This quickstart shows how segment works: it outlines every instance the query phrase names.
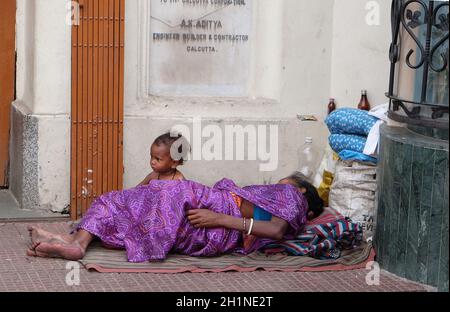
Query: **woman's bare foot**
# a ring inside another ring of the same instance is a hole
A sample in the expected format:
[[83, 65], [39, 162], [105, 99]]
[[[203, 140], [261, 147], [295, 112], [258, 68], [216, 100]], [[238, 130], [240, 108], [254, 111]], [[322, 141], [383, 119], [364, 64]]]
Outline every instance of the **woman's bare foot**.
[[49, 232], [34, 226], [29, 226], [28, 229], [31, 238], [32, 244], [32, 249], [35, 249], [37, 244], [39, 244], [43, 242], [47, 242], [54, 239], [57, 239], [64, 242], [68, 243], [72, 241], [72, 236], [70, 235], [57, 234]]
[[50, 257], [46, 254], [39, 252], [36, 251], [37, 245], [38, 247], [40, 243], [33, 243], [29, 248], [26, 253], [28, 257], [40, 257], [47, 258]]
[[61, 258], [74, 261], [82, 259], [84, 257], [85, 253], [84, 249], [79, 245], [79, 243], [74, 241], [69, 243], [56, 238], [47, 242], [43, 242], [35, 245], [34, 249], [30, 249], [26, 252], [28, 256], [50, 258]]
[[30, 233], [31, 241], [31, 245], [26, 254], [29, 256], [49, 258], [63, 258], [69, 260], [78, 260], [84, 257], [84, 250], [79, 243], [75, 241], [73, 236], [69, 235], [59, 234], [52, 233], [36, 227], [30, 226], [28, 229]]
[[28, 226], [28, 229], [32, 244], [37, 244], [42, 241], [45, 241], [51, 239], [51, 233], [38, 228], [34, 226]]

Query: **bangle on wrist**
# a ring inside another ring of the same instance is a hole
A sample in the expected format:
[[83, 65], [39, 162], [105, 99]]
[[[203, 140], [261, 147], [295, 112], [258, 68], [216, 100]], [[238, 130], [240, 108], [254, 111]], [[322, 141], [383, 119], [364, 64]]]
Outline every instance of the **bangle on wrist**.
[[250, 225], [249, 230], [247, 234], [247, 235], [251, 235], [253, 228], [254, 224], [254, 220], [252, 217], [250, 220]]
[[246, 223], [246, 219], [244, 216], [243, 221], [243, 232], [245, 233], [247, 230]]

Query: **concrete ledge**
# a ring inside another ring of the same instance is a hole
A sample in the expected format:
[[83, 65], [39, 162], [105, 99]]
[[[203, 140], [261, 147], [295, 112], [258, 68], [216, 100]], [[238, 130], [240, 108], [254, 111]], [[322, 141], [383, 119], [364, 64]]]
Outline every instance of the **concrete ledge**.
[[39, 210], [28, 210], [20, 209], [19, 205], [13, 195], [9, 191], [5, 190], [0, 190], [0, 223], [17, 222], [32, 222], [39, 221], [37, 222], [50, 221], [62, 221], [69, 220], [71, 216], [58, 213], [52, 213]]

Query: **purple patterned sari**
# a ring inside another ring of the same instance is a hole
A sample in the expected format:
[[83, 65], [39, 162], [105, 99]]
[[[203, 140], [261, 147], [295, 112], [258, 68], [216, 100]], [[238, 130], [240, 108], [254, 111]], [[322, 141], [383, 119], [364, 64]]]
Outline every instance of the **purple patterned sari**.
[[274, 215], [287, 221], [290, 226], [286, 239], [292, 238], [301, 231], [303, 226], [306, 222], [307, 206], [306, 199], [295, 187], [288, 185], [250, 186], [242, 189], [238, 187], [230, 180], [224, 179], [211, 188], [192, 181], [151, 181], [148, 185], [126, 190], [104, 194], [95, 201], [77, 228], [83, 229], [96, 236], [108, 245], [126, 249], [128, 260], [132, 262], [143, 262], [151, 260], [164, 260], [169, 252], [195, 256], [216, 256], [226, 253], [236, 252], [247, 254], [273, 241], [265, 239], [258, 239], [249, 250], [242, 247], [242, 232], [222, 228], [210, 229], [196, 229], [189, 222], [186, 216], [186, 211], [193, 209], [208, 209], [218, 213], [241, 217], [241, 213], [230, 193], [233, 193], [259, 206]]

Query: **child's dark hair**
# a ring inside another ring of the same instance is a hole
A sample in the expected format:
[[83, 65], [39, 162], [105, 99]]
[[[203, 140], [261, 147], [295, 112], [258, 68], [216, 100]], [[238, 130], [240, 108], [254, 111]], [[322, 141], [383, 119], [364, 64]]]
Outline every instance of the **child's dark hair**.
[[299, 172], [296, 172], [286, 178], [294, 182], [298, 188], [303, 188], [307, 191], [303, 194], [306, 198], [309, 206], [309, 211], [312, 211], [314, 215], [314, 218], [320, 216], [324, 210], [324, 202], [319, 195], [317, 190], [308, 180], [304, 175]]
[[153, 144], [158, 145], [156, 146], [164, 145], [171, 149], [173, 144], [177, 143], [178, 148], [174, 151], [179, 155], [173, 155], [172, 150], [171, 151], [171, 155], [172, 159], [178, 161], [180, 165], [183, 165], [187, 157], [187, 155], [190, 149], [188, 141], [180, 134], [176, 133], [168, 132], [156, 138]]

